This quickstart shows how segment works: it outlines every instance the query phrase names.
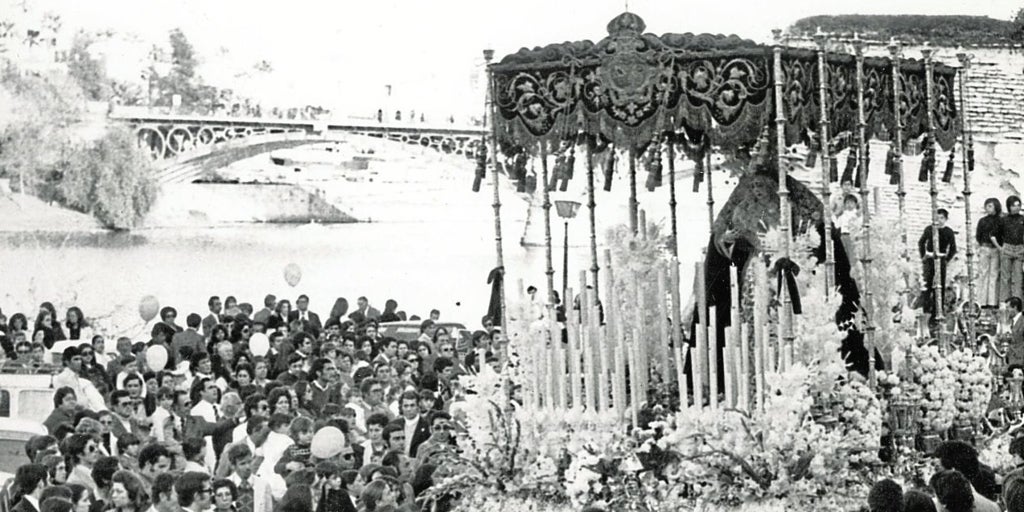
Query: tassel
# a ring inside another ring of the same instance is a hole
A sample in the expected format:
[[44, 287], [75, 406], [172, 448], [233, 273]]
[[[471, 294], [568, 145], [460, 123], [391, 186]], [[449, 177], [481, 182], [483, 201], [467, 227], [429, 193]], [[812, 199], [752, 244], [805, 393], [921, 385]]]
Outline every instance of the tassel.
[[614, 148], [608, 148], [608, 155], [603, 174], [604, 178], [604, 183], [603, 190], [609, 193], [612, 189], [612, 181], [615, 171], [616, 154], [615, 153]]
[[894, 169], [894, 171], [890, 176], [889, 184], [892, 185], [898, 185], [900, 181], [900, 173], [898, 172]]
[[885, 164], [885, 174], [888, 176], [892, 176], [896, 171], [896, 155], [894, 150], [890, 146], [890, 148], [887, 152]]
[[699, 156], [695, 161], [695, 165], [693, 185], [693, 192], [695, 193], [699, 192], [700, 188], [700, 184], [703, 180], [705, 171], [704, 158]]
[[817, 138], [812, 136], [808, 145], [808, 153], [805, 160], [805, 166], [811, 168], [815, 167], [819, 155], [820, 149], [820, 143]]
[[838, 182], [839, 178], [838, 171], [838, 162], [837, 157], [833, 154], [829, 159], [828, 166], [829, 164], [829, 177], [830, 183]]
[[660, 142], [656, 141], [652, 145], [647, 162], [647, 166], [648, 176], [646, 182], [646, 188], [650, 193], [662, 185], [662, 167], [660, 146]]
[[967, 159], [967, 169], [970, 173], [974, 170], [975, 166], [975, 154], [973, 146], [973, 140], [969, 136], [968, 140]]
[[513, 164], [513, 179], [517, 180], [517, 192], [522, 193], [526, 192], [526, 183], [527, 171], [526, 166], [528, 158], [524, 151], [515, 156]]
[[929, 176], [935, 169], [935, 153], [930, 144], [926, 143], [926, 148], [923, 156], [919, 173], [919, 182], [926, 182], [929, 180]]
[[557, 186], [564, 168], [565, 158], [563, 154], [555, 157], [556, 158], [549, 175], [549, 182], [545, 185], [548, 192], [557, 191]]
[[867, 186], [869, 182], [870, 162], [870, 145], [865, 145], [865, 153], [863, 161], [863, 165], [858, 167], [858, 178], [857, 185], [859, 189], [862, 186]]
[[953, 177], [954, 172], [955, 160], [955, 151], [951, 151], [946, 166], [945, 171], [942, 177], [942, 181], [947, 184], [951, 182]]
[[476, 164], [474, 180], [472, 188], [473, 192], [480, 192], [482, 182], [486, 175], [487, 153], [486, 139], [485, 138], [481, 140], [480, 144], [477, 148], [476, 157]]
[[855, 175], [857, 168], [857, 156], [856, 151], [851, 148], [848, 153], [846, 163], [842, 177], [842, 182], [850, 181], [854, 181]]
[[567, 190], [569, 180], [573, 177], [575, 162], [575, 146], [571, 143], [568, 148], [568, 154], [565, 160], [565, 164], [563, 167], [563, 171], [559, 188], [559, 191], [564, 192]]

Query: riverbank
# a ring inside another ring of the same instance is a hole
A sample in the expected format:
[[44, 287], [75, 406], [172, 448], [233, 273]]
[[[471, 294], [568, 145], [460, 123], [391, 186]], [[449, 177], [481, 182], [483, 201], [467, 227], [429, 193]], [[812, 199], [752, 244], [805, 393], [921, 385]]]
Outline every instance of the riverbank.
[[55, 203], [49, 204], [32, 195], [16, 193], [12, 193], [8, 187], [0, 185], [0, 219], [4, 219], [0, 225], [0, 231], [7, 232], [103, 232], [107, 231], [95, 218], [90, 215], [65, 208]]

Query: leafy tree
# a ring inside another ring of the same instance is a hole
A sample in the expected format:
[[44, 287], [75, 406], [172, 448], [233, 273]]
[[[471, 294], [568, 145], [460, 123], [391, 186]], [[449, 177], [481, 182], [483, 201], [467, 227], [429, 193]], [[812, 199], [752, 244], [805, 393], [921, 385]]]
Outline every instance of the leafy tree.
[[207, 110], [214, 102], [210, 92], [210, 87], [204, 86], [197, 73], [198, 61], [194, 48], [182, 30], [177, 28], [171, 31], [169, 38], [171, 50], [170, 54], [171, 66], [170, 71], [164, 76], [159, 76], [154, 68], [150, 70], [153, 76], [158, 76], [159, 92], [158, 105], [165, 106], [172, 105], [174, 95], [180, 96], [182, 107], [189, 110]]
[[96, 142], [88, 146], [77, 146], [68, 151], [62, 167], [58, 193], [67, 206], [91, 214], [106, 227], [112, 229], [129, 229], [137, 226], [155, 201], [158, 190], [152, 161], [138, 146], [135, 134], [125, 127], [112, 127]]
[[106, 72], [104, 64], [90, 53], [90, 47], [94, 41], [93, 37], [81, 31], [74, 36], [68, 62], [68, 71], [70, 75], [84, 91], [87, 98], [94, 101], [105, 100], [110, 93], [111, 84]]
[[0, 71], [0, 107], [10, 112], [0, 110], [0, 176], [13, 179], [12, 185], [19, 190], [30, 191], [35, 190], [36, 185], [46, 180], [49, 172], [60, 158], [63, 143], [68, 137], [69, 127], [80, 119], [84, 98], [82, 91], [72, 79], [64, 74], [22, 74], [12, 65]]
[[1013, 38], [1018, 41], [1024, 40], [1024, 8], [1020, 8], [1016, 13], [1012, 21], [1014, 28], [1013, 34]]

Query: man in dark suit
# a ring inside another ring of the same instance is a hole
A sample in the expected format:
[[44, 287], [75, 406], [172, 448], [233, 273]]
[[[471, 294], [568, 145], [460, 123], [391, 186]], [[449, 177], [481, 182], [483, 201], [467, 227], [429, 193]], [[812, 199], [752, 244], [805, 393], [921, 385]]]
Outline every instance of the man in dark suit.
[[204, 337], [209, 337], [211, 334], [213, 329], [220, 321], [219, 316], [222, 309], [222, 300], [217, 296], [211, 296], [208, 301], [208, 306], [210, 313], [202, 322], [203, 333]]
[[206, 348], [203, 335], [198, 332], [202, 321], [201, 317], [198, 314], [192, 313], [187, 316], [186, 321], [187, 329], [173, 335], [171, 345], [171, 351], [170, 355], [175, 358], [179, 358], [180, 349], [186, 346], [191, 347], [192, 353], [205, 352]]
[[40, 464], [27, 464], [18, 468], [15, 478], [15, 482], [19, 489], [23, 489], [23, 495], [21, 499], [11, 510], [11, 512], [40, 512], [40, 500], [43, 492], [46, 486], [47, 474], [47, 470], [45, 466]]
[[419, 400], [419, 395], [413, 391], [408, 391], [403, 393], [400, 399], [400, 408], [402, 415], [402, 420], [405, 433], [405, 454], [411, 458], [415, 458], [420, 445], [429, 439], [431, 434], [429, 421], [427, 418], [420, 415]]
[[1024, 365], [1024, 313], [1024, 301], [1019, 297], [1013, 296], [1007, 302], [1012, 316], [1011, 323], [1011, 339], [1007, 351], [1007, 365]]
[[301, 330], [310, 334], [315, 338], [319, 337], [322, 326], [319, 316], [315, 313], [308, 310], [309, 302], [308, 296], [304, 295], [300, 295], [296, 301], [296, 311], [291, 312], [288, 319], [290, 323], [298, 321], [301, 327]]
[[253, 319], [253, 323], [260, 323], [267, 326], [271, 316], [274, 313], [277, 303], [276, 295], [270, 294], [264, 297], [264, 308], [254, 314]]

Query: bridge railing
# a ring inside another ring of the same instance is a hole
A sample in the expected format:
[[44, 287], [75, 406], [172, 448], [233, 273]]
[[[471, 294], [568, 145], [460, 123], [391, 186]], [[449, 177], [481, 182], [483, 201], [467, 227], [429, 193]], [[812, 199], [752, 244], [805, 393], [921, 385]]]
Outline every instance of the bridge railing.
[[225, 114], [205, 115], [178, 113], [169, 108], [136, 106], [115, 106], [107, 116], [113, 120], [132, 122], [167, 123], [188, 123], [230, 125], [247, 125], [252, 126], [263, 125], [286, 126], [315, 130], [320, 126], [355, 127], [402, 130], [416, 129], [421, 130], [472, 131], [483, 131], [482, 124], [475, 122], [421, 122], [416, 120], [400, 121], [385, 120], [380, 122], [376, 118], [353, 116], [321, 116], [303, 119], [291, 119], [272, 116], [234, 116]]

